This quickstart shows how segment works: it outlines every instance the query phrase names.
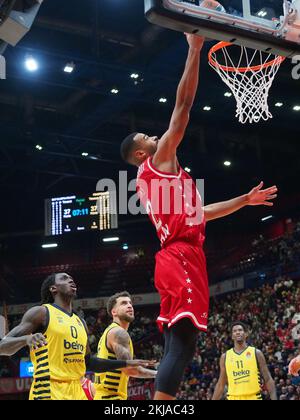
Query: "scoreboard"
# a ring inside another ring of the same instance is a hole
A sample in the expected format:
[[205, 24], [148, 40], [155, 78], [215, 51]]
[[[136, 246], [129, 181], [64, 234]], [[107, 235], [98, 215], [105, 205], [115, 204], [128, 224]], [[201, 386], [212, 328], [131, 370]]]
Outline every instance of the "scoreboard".
[[77, 196], [75, 195], [63, 197], [47, 199], [45, 201], [45, 232], [46, 236], [50, 236], [63, 235], [68, 233], [86, 231], [103, 231], [118, 228], [118, 224], [116, 195], [110, 192], [98, 192], [88, 196]]

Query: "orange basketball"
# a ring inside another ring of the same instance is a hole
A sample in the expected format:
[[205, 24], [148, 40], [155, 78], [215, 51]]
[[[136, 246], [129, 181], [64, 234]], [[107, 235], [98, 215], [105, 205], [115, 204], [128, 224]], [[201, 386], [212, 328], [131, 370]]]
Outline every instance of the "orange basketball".
[[299, 376], [300, 366], [300, 354], [299, 356], [295, 358], [290, 362], [289, 367], [289, 374], [293, 375], [294, 376]]

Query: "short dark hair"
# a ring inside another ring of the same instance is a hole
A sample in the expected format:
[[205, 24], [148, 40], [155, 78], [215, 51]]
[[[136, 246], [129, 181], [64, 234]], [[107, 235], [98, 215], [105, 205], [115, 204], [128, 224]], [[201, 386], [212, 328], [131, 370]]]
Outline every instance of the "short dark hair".
[[121, 156], [123, 160], [129, 163], [130, 161], [130, 156], [133, 150], [134, 150], [135, 144], [134, 140], [135, 136], [139, 133], [135, 132], [126, 137], [122, 142], [120, 149]]
[[124, 292], [117, 293], [110, 297], [107, 303], [107, 311], [108, 315], [112, 317], [112, 310], [116, 304], [117, 303], [117, 299], [121, 297], [129, 297], [131, 300], [131, 295], [126, 291], [122, 291]]
[[246, 324], [240, 321], [236, 321], [232, 323], [231, 326], [231, 332], [232, 332], [234, 327], [237, 326], [242, 326], [242, 327], [244, 331], [245, 332], [247, 333], [248, 332], [248, 328]]
[[46, 278], [42, 284], [41, 289], [41, 304], [47, 304], [55, 302], [52, 294], [50, 290], [50, 287], [55, 285], [57, 273], [54, 273], [52, 274]]

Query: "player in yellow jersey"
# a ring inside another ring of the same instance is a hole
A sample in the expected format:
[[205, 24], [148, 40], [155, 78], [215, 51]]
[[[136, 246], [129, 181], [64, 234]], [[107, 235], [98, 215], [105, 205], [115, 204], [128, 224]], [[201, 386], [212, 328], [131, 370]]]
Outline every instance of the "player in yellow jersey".
[[[98, 349], [98, 357], [103, 359], [112, 360], [129, 360], [133, 358], [134, 353], [132, 341], [128, 333], [128, 328], [135, 318], [131, 298], [128, 292], [122, 292], [114, 295], [110, 298], [107, 304], [107, 310], [109, 315], [113, 318], [113, 322], [104, 332], [99, 342]], [[123, 372], [117, 370], [95, 375], [95, 383], [96, 393], [95, 400], [127, 400], [127, 390], [129, 377], [149, 379], [155, 378], [157, 373], [155, 370], [145, 369], [143, 366], [136, 369], [130, 370]]]
[[220, 376], [213, 395], [213, 400], [219, 400], [223, 397], [225, 386], [228, 385], [227, 400], [262, 400], [260, 379], [261, 375], [272, 400], [277, 400], [275, 384], [268, 369], [265, 358], [262, 352], [254, 347], [247, 345], [248, 334], [246, 325], [241, 322], [234, 322], [231, 327], [232, 339], [234, 342], [234, 347], [221, 356], [220, 363]]
[[87, 400], [81, 385], [81, 379], [85, 374], [87, 369], [99, 373], [114, 369], [122, 369], [126, 372], [138, 371], [138, 367], [150, 365], [147, 361], [122, 360], [122, 361], [100, 359], [96, 357], [91, 356], [88, 341], [87, 329], [84, 320], [80, 319], [73, 311], [73, 301], [76, 297], [77, 287], [72, 277], [65, 273], [50, 275], [44, 282], [41, 289], [42, 305], [30, 309], [24, 316], [20, 325], [13, 329], [0, 343], [0, 355], [11, 356], [25, 346], [29, 346], [31, 350], [30, 354], [34, 367], [34, 379], [30, 394], [30, 400]]

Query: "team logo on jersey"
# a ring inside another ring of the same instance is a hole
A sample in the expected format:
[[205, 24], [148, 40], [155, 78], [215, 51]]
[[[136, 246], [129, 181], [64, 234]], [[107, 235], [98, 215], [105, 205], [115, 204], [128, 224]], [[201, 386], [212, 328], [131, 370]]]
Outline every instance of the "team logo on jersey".
[[59, 316], [58, 315], [57, 320], [59, 324], [63, 324], [64, 322], [63, 318]]
[[251, 352], [247, 352], [246, 354], [246, 358], [249, 359], [252, 357]]
[[77, 318], [77, 323], [79, 327], [82, 327], [82, 324], [80, 320], [78, 319]]

